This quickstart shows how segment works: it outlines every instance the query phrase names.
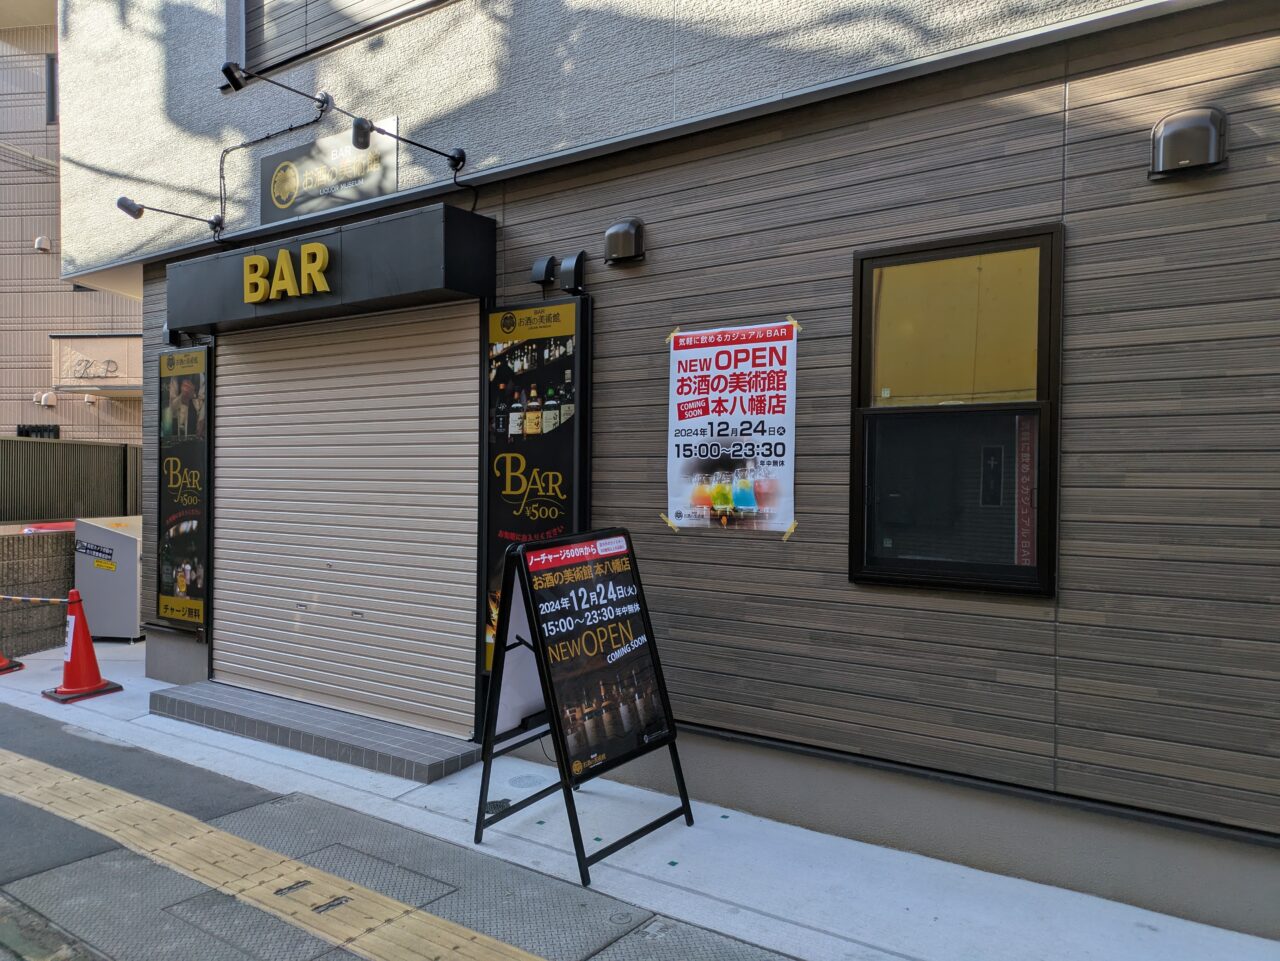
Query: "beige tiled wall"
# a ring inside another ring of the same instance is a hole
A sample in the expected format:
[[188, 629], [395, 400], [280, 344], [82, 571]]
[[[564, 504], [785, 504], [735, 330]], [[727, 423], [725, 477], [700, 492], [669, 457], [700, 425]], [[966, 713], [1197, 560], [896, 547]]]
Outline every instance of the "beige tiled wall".
[[[50, 391], [52, 382], [50, 333], [138, 333], [141, 329], [141, 303], [113, 294], [74, 289], [72, 284], [58, 279], [61, 242], [58, 171], [37, 159], [59, 161], [58, 125], [46, 125], [45, 57], [58, 49], [54, 26], [0, 30], [0, 435], [13, 436], [19, 424], [60, 425], [62, 439], [141, 442], [139, 398], [103, 399], [87, 404], [83, 395], [61, 394], [55, 407], [41, 407], [32, 401], [35, 393]], [[45, 254], [34, 249], [34, 241], [39, 235], [50, 238], [52, 250]]]

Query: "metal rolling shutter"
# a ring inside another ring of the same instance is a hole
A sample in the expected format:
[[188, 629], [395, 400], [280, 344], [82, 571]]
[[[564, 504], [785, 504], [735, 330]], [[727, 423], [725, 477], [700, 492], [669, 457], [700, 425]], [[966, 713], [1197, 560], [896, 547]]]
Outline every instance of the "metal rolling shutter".
[[475, 658], [479, 430], [478, 385], [479, 320], [475, 301], [407, 312], [304, 324], [220, 337], [216, 346], [213, 676], [220, 681], [467, 738], [473, 729]]

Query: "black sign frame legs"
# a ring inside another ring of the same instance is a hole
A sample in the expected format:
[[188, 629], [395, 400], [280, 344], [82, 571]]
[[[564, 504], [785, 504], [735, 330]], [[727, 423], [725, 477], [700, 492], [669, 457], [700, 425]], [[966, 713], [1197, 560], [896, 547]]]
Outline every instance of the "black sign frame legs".
[[687, 826], [693, 826], [694, 820], [679, 761], [676, 745], [673, 740], [669, 746], [674, 771], [681, 802], [679, 806], [658, 817], [627, 835], [601, 848], [589, 856], [585, 854], [575, 808], [570, 787], [566, 783], [565, 790], [566, 804], [570, 814], [570, 822], [583, 886], [590, 886], [588, 867], [613, 854], [683, 815]]
[[[494, 759], [553, 733], [542, 726], [532, 732], [505, 739], [499, 744], [495, 743], [495, 732], [505, 656], [508, 646], [499, 645], [495, 651], [489, 695], [486, 704], [482, 749], [482, 775], [477, 808], [474, 844], [482, 844], [484, 829], [559, 791], [563, 793], [581, 884], [590, 887], [590, 866], [611, 855], [683, 815], [686, 825], [693, 826], [694, 819], [675, 741], [668, 745], [681, 805], [589, 855], [585, 848], [574, 797], [576, 788], [564, 772], [568, 770], [558, 737], [552, 736], [559, 775], [556, 782], [490, 815], [486, 813]], [[511, 595], [511, 564], [505, 577], [500, 622], [505, 624]], [[511, 646], [528, 643], [522, 639]]]
[[[495, 743], [501, 689], [507, 649], [516, 646], [532, 646], [528, 639], [521, 638], [509, 645], [495, 642], [494, 657], [486, 701], [482, 739], [482, 777], [476, 817], [475, 844], [481, 844], [484, 829], [536, 802], [554, 794], [561, 787], [558, 782], [491, 815], [486, 813], [494, 759], [540, 739], [549, 732], [547, 724], [538, 725], [532, 732], [520, 732]], [[508, 562], [504, 566], [498, 624], [505, 626], [508, 622], [514, 587], [515, 564]]]
[[678, 792], [682, 802], [682, 811], [684, 815], [686, 825], [692, 827], [694, 823], [693, 815], [675, 742], [674, 741], [669, 745], [673, 770], [677, 785]]

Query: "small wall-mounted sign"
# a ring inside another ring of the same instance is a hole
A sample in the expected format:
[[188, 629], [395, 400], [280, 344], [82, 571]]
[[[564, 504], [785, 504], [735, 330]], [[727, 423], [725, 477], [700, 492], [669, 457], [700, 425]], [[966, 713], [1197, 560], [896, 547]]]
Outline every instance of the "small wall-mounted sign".
[[105, 392], [125, 396], [142, 396], [142, 336], [138, 335], [50, 334], [53, 382], [56, 390], [80, 392]]
[[[398, 189], [398, 164], [397, 141], [373, 132], [369, 147], [362, 150], [353, 146], [349, 129], [310, 143], [266, 156], [260, 162], [260, 221], [265, 225], [359, 201], [392, 193]], [[376, 120], [376, 126], [398, 134], [398, 118]]]

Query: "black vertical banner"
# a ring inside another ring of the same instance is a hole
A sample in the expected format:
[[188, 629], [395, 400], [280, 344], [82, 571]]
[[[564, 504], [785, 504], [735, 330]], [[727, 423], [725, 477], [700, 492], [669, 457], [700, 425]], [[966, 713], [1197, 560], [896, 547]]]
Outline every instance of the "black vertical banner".
[[587, 445], [589, 441], [589, 297], [499, 307], [488, 314], [486, 326], [487, 430], [487, 462], [485, 472], [485, 630], [484, 671], [491, 669], [505, 553], [510, 545], [539, 541], [581, 530], [589, 521]]
[[209, 348], [203, 346], [179, 350], [163, 350], [159, 356], [157, 578], [157, 615], [164, 620], [205, 627], [207, 612], [207, 587], [212, 576], [209, 567], [209, 428], [211, 417], [209, 382], [210, 366]]

